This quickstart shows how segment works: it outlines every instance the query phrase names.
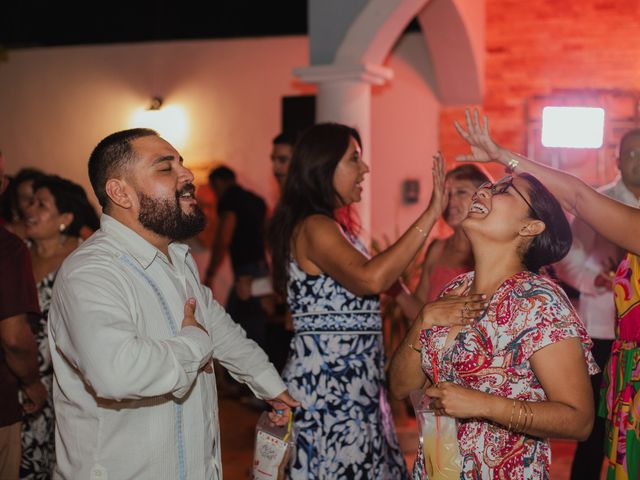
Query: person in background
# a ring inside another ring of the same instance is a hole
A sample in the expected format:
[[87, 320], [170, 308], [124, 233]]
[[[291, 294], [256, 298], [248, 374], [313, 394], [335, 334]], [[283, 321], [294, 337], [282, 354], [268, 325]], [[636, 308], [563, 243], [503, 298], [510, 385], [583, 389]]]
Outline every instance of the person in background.
[[295, 145], [297, 136], [290, 132], [284, 131], [275, 136], [272, 142], [271, 158], [273, 174], [282, 192], [282, 190], [291, 159], [293, 154], [293, 150]]
[[413, 294], [401, 293], [395, 297], [405, 316], [410, 320], [414, 320], [426, 302], [435, 300], [440, 294], [445, 285], [458, 275], [473, 270], [474, 261], [470, 243], [461, 226], [462, 221], [467, 217], [473, 194], [480, 185], [490, 180], [487, 174], [475, 164], [467, 164], [458, 166], [447, 172], [445, 180], [448, 184], [449, 197], [443, 217], [445, 221], [453, 230], [453, 234], [443, 239], [435, 239], [428, 246], [424, 258], [419, 282]]
[[56, 477], [131, 479], [137, 478], [198, 480], [222, 478], [217, 398], [211, 359], [218, 359], [238, 380], [248, 384], [256, 395], [272, 404], [271, 420], [281, 426], [287, 423], [291, 408], [298, 406], [263, 351], [253, 342], [212, 297], [211, 290], [200, 283], [197, 267], [184, 241], [203, 229], [206, 218], [196, 203], [193, 173], [183, 166], [182, 156], [153, 130], [139, 128], [113, 133], [98, 143], [89, 158], [89, 178], [103, 211], [100, 229], [70, 255], [57, 273], [49, 315], [49, 336], [54, 372], [54, 403], [56, 415]]
[[[612, 291], [615, 272], [624, 252], [590, 227], [586, 222], [579, 218], [575, 218], [572, 224], [573, 244], [569, 254], [560, 262], [554, 266], [557, 276], [564, 282], [579, 291], [578, 313], [584, 323], [593, 342], [592, 352], [599, 367], [603, 372], [608, 361], [615, 336], [614, 327], [616, 314]], [[617, 181], [597, 190], [602, 194], [631, 206], [638, 207], [640, 197], [640, 170], [634, 167], [638, 160], [631, 155], [629, 145], [640, 145], [640, 128], [626, 132], [622, 137], [619, 147], [618, 165], [621, 175]], [[571, 474], [571, 480], [599, 480], [604, 455], [605, 420], [597, 415], [593, 431], [587, 440], [578, 443], [573, 460]], [[600, 400], [600, 390], [603, 374], [599, 373], [591, 377], [592, 388], [596, 406]]]
[[281, 196], [270, 225], [269, 238], [272, 251], [274, 284], [277, 291], [286, 296], [293, 317], [294, 333], [289, 358], [282, 375], [293, 394], [304, 407], [294, 412], [294, 422], [298, 429], [295, 458], [288, 477], [301, 480], [350, 478], [393, 479], [408, 479], [407, 467], [398, 444], [387, 398], [379, 294], [391, 288], [424, 244], [429, 231], [442, 213], [446, 204], [442, 159], [434, 161], [434, 192], [429, 206], [398, 240], [385, 250], [371, 259], [360, 239], [349, 207], [361, 200], [363, 178], [369, 170], [363, 160], [359, 132], [342, 124], [326, 123], [313, 126], [304, 133], [296, 145]]
[[[30, 259], [27, 247], [21, 239], [0, 225], [0, 295], [0, 478], [4, 480], [15, 480], [19, 478], [21, 451], [20, 435], [23, 413], [20, 408], [19, 391], [23, 393], [22, 407], [26, 415], [34, 415], [42, 408], [47, 399], [47, 390], [40, 378], [38, 370], [38, 348], [30, 327], [30, 318], [39, 314], [37, 293], [33, 279]], [[5, 188], [4, 161], [0, 155], [0, 194]]]
[[[529, 172], [537, 176], [558, 199], [564, 209], [584, 221], [599, 234], [628, 252], [620, 263], [613, 281], [613, 289], [616, 308], [615, 338], [608, 363], [605, 369], [598, 411], [599, 415], [606, 418], [605, 451], [607, 463], [607, 480], [640, 478], [640, 377], [640, 281], [640, 209], [631, 207], [608, 197], [597, 191], [575, 176], [546, 166], [497, 145], [490, 136], [487, 117], [481, 122], [479, 114], [476, 110], [473, 116], [467, 110], [466, 115], [468, 130], [466, 131], [456, 122], [455, 126], [460, 134], [471, 146], [471, 154], [458, 157], [462, 161], [497, 162], [516, 172]], [[620, 158], [626, 160], [620, 167], [628, 168], [634, 189], [640, 188], [640, 137], [630, 136], [621, 146]]]
[[47, 329], [48, 314], [56, 275], [62, 263], [70, 253], [76, 249], [81, 242], [80, 233], [83, 227], [87, 227], [92, 231], [99, 229], [99, 219], [88, 200], [85, 191], [81, 186], [61, 177], [52, 175], [40, 177], [34, 181], [32, 186], [34, 195], [31, 204], [25, 209], [24, 216], [25, 232], [29, 242], [29, 247], [41, 314], [33, 326], [38, 346], [38, 365], [41, 377], [49, 393], [43, 409], [36, 414], [25, 417], [22, 428], [22, 457], [19, 476], [24, 479], [47, 479], [51, 477], [55, 463], [54, 415], [52, 393], [53, 374]]
[[[220, 166], [210, 172], [209, 183], [218, 200], [217, 207], [218, 217], [209, 266], [206, 273], [205, 283], [210, 284], [226, 255], [230, 256], [235, 283], [244, 277], [252, 279], [267, 278], [269, 274], [265, 246], [265, 235], [267, 208], [264, 200], [254, 193], [241, 187], [237, 182], [235, 172], [226, 166]], [[227, 299], [226, 311], [246, 330], [247, 336], [255, 341], [264, 349], [265, 345], [267, 316], [258, 297], [251, 296], [246, 299], [239, 299], [236, 288], [232, 288]]]
[[14, 177], [6, 194], [8, 202], [8, 210], [10, 218], [5, 226], [10, 231], [21, 238], [26, 239], [24, 220], [26, 208], [33, 202], [33, 182], [37, 179], [46, 175], [38, 169], [26, 168], [20, 170]]

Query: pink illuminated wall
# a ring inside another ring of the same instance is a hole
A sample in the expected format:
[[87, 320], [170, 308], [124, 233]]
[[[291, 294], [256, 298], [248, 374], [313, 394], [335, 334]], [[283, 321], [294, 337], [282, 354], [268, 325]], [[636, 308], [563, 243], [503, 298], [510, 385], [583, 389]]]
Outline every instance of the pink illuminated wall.
[[[277, 188], [272, 178], [269, 158], [272, 137], [280, 130], [281, 96], [315, 93], [315, 87], [302, 84], [291, 74], [293, 67], [308, 65], [308, 42], [305, 36], [272, 38], [175, 42], [11, 50], [8, 61], [0, 64], [0, 149], [4, 152], [8, 173], [14, 173], [21, 167], [31, 166], [68, 177], [90, 189], [86, 169], [87, 158], [97, 142], [109, 133], [130, 127], [130, 119], [135, 110], [148, 104], [153, 95], [163, 95], [166, 105], [177, 104], [186, 110], [190, 126], [188, 135], [180, 152], [200, 183], [206, 182], [206, 174], [215, 165], [224, 162], [236, 170], [241, 183], [265, 197], [272, 207], [277, 197]], [[372, 166], [373, 198], [372, 238], [388, 237], [392, 240], [413, 221], [428, 198], [430, 190], [430, 157], [436, 148], [439, 106], [425, 80], [429, 67], [424, 42], [418, 34], [414, 34], [398, 43], [386, 64], [395, 70], [395, 78], [387, 85], [374, 90], [372, 104], [373, 144], [366, 156]], [[409, 176], [421, 179], [422, 196], [418, 206], [400, 205], [400, 182]], [[200, 192], [210, 203], [212, 197]], [[224, 293], [228, 284], [218, 288]]]

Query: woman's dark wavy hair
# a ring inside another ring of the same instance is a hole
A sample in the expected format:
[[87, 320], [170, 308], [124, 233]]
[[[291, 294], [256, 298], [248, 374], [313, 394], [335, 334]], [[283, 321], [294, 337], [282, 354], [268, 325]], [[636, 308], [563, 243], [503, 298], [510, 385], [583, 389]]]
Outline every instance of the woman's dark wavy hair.
[[527, 270], [537, 273], [541, 267], [557, 262], [566, 256], [572, 244], [572, 234], [569, 222], [559, 202], [539, 180], [530, 174], [524, 173], [518, 176], [528, 183], [529, 198], [534, 211], [530, 211], [531, 218], [537, 218], [545, 223], [545, 230], [540, 234], [534, 237], [528, 248], [524, 253], [522, 260]]
[[48, 190], [53, 197], [57, 209], [59, 213], [73, 213], [73, 220], [66, 228], [63, 233], [69, 236], [76, 237], [80, 237], [80, 230], [85, 226], [94, 231], [99, 228], [99, 219], [95, 210], [88, 200], [86, 193], [83, 187], [67, 179], [54, 175], [46, 175], [35, 180], [33, 184], [33, 192], [43, 188]]
[[280, 200], [275, 210], [268, 233], [268, 238], [272, 254], [273, 278], [275, 290], [285, 295], [288, 278], [288, 267], [291, 250], [291, 241], [296, 227], [308, 216], [319, 214], [341, 221], [346, 229], [354, 233], [356, 227], [353, 218], [348, 211], [345, 217], [337, 218], [336, 214], [338, 194], [333, 186], [333, 178], [336, 167], [348, 148], [351, 137], [362, 147], [360, 135], [356, 129], [338, 123], [324, 123], [312, 126], [302, 134], [295, 146]]

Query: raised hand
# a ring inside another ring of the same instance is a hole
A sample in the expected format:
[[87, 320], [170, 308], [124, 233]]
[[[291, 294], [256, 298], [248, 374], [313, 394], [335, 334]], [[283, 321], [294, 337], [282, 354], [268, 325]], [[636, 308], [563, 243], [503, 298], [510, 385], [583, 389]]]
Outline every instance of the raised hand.
[[445, 175], [444, 158], [439, 150], [433, 157], [433, 166], [432, 170], [433, 178], [433, 188], [431, 197], [428, 208], [434, 209], [438, 217], [443, 213], [446, 208], [449, 199], [448, 188], [449, 188], [445, 181]]
[[455, 158], [459, 161], [469, 161], [482, 162], [499, 161], [502, 150], [493, 140], [489, 133], [489, 127], [487, 115], [483, 116], [482, 124], [478, 110], [474, 108], [473, 117], [468, 109], [465, 108], [466, 130], [455, 120], [454, 125], [460, 136], [471, 146], [471, 154], [467, 155], [460, 155]]
[[465, 281], [446, 295], [432, 302], [427, 303], [420, 312], [418, 318], [421, 319], [423, 328], [427, 329], [436, 326], [444, 326], [465, 325], [470, 324], [477, 319], [488, 305], [485, 294], [462, 295], [466, 289], [469, 281], [466, 278]]

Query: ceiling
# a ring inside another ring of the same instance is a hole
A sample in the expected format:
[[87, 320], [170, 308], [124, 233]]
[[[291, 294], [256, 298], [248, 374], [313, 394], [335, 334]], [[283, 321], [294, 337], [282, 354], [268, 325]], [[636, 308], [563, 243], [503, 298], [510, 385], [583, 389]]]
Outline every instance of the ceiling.
[[258, 1], [236, 0], [183, 1], [149, 0], [124, 2], [62, 2], [22, 0], [13, 2], [2, 2], [0, 9], [0, 47], [8, 49], [51, 46], [118, 43], [184, 39], [198, 39], [307, 34], [307, 0], [278, 0]]

